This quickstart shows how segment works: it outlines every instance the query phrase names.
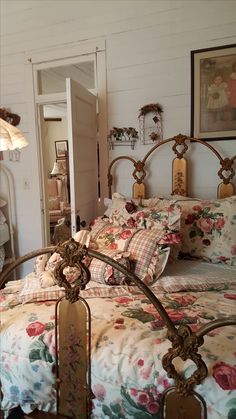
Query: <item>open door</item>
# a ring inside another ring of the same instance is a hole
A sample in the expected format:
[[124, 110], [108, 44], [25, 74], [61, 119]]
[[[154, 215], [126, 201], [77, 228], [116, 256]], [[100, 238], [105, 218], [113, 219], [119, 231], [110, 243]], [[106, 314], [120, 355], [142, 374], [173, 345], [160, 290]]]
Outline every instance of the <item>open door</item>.
[[72, 237], [79, 228], [78, 220], [86, 222], [87, 229], [90, 221], [97, 216], [98, 200], [97, 138], [96, 98], [95, 96], [72, 79], [66, 78], [66, 85], [67, 105], [68, 127], [69, 163], [70, 185], [71, 219]]

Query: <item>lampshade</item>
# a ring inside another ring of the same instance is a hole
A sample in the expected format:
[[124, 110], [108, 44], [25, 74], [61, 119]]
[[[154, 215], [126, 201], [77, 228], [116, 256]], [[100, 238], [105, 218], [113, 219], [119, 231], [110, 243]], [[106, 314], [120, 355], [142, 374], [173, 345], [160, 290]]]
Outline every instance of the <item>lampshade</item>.
[[28, 145], [29, 144], [28, 142], [20, 131], [14, 126], [10, 124], [4, 120], [0, 118], [0, 151], [19, 149], [24, 147]]
[[65, 163], [62, 159], [62, 161], [58, 160], [60, 161], [54, 162], [53, 168], [51, 172], [51, 175], [57, 175], [64, 174], [62, 175], [66, 174], [66, 168]]

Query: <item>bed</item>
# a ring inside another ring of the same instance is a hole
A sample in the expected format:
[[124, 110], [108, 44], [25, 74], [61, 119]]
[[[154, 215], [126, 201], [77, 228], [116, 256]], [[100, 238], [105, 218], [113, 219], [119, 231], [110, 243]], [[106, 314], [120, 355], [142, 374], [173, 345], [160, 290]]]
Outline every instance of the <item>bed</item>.
[[[55, 301], [66, 295], [72, 303], [81, 297], [88, 303], [91, 314], [91, 346], [89, 352], [91, 360], [88, 383], [92, 390], [92, 410], [83, 414], [72, 413], [72, 417], [147, 419], [152, 418], [234, 419], [236, 412], [236, 311], [235, 307], [236, 293], [236, 200], [233, 183], [235, 155], [232, 159], [224, 159], [208, 144], [195, 139], [209, 148], [219, 159], [222, 169], [219, 174], [223, 181], [218, 188], [218, 199], [209, 201], [187, 199], [187, 161], [177, 148], [180, 144], [184, 151], [191, 138], [179, 135], [156, 145], [151, 151], [169, 142], [174, 142], [173, 149], [177, 156], [173, 163], [173, 197], [169, 200], [155, 198], [144, 200], [148, 154], [140, 163], [124, 155], [110, 164], [108, 178], [111, 189], [112, 179], [111, 170], [118, 159], [125, 158], [133, 163], [135, 181], [132, 201], [119, 194], [113, 195], [107, 218], [100, 217], [92, 224], [90, 232], [80, 232], [79, 236], [55, 247], [41, 249], [17, 260], [1, 277], [1, 284], [5, 283], [8, 273], [22, 262], [39, 255], [34, 271], [22, 281], [12, 281], [7, 283], [1, 293], [1, 359], [2, 411], [8, 412], [19, 405], [29, 418], [36, 407], [39, 411], [56, 411], [55, 366], [58, 360], [57, 335], [55, 331]], [[68, 359], [76, 344], [68, 341], [67, 354]], [[70, 400], [70, 407], [76, 402], [77, 396]], [[82, 280], [76, 270], [81, 269]], [[71, 384], [67, 379], [66, 386]]]

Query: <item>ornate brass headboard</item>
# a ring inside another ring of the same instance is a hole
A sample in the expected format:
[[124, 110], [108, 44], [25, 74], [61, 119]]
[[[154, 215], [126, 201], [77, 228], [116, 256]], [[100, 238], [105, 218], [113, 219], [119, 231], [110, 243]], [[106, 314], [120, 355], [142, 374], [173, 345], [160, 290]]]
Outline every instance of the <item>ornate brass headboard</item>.
[[163, 145], [172, 142], [174, 142], [172, 149], [176, 155], [172, 162], [172, 194], [188, 196], [188, 160], [184, 156], [189, 147], [186, 142], [199, 143], [208, 148], [218, 159], [220, 164], [220, 168], [218, 171], [218, 176], [222, 181], [217, 188], [217, 197], [222, 198], [234, 195], [235, 193], [235, 187], [232, 181], [236, 172], [233, 167], [236, 160], [236, 154], [231, 158], [223, 158], [217, 150], [211, 145], [205, 141], [180, 134], [170, 138], [162, 141], [155, 145], [145, 156], [142, 160], [135, 161], [137, 160], [127, 156], [120, 156], [114, 159], [110, 164], [108, 170], [108, 177], [109, 197], [111, 197], [112, 189], [113, 177], [111, 173], [111, 170], [116, 161], [124, 159], [131, 161], [134, 166], [134, 170], [132, 174], [135, 180], [133, 187], [133, 198], [144, 198], [146, 187], [144, 180], [146, 176], [145, 164], [152, 153], [157, 149]]

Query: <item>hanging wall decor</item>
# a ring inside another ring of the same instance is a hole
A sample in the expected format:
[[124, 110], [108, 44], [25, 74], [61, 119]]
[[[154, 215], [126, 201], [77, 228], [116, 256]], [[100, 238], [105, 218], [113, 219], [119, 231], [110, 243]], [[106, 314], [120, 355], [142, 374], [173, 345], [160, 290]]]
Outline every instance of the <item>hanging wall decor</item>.
[[162, 114], [163, 110], [161, 104], [155, 103], [157, 104], [149, 104], [142, 107], [139, 112], [139, 118], [140, 140], [141, 144], [149, 144], [154, 143], [161, 140], [163, 136], [162, 129]]
[[135, 128], [131, 127], [125, 128], [121, 128], [113, 127], [110, 131], [108, 135], [108, 142], [111, 150], [112, 149], [118, 145], [126, 145], [131, 146], [132, 149], [134, 149], [135, 142], [137, 141], [138, 137], [138, 132]]

